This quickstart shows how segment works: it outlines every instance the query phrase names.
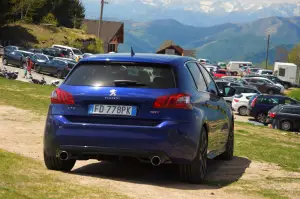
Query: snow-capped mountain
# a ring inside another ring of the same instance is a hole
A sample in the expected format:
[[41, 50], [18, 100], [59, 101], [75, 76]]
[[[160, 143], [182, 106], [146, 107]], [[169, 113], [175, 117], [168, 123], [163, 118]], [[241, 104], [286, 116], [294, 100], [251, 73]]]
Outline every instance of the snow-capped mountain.
[[[246, 22], [261, 18], [273, 16], [289, 17], [296, 16], [300, 16], [300, 0], [244, 0], [110, 0], [106, 0], [110, 3], [105, 6], [104, 17], [115, 17], [121, 19], [129, 19], [137, 21], [146, 21], [171, 18], [175, 19], [185, 24], [200, 26], [206, 26], [220, 24], [230, 22]], [[86, 14], [87, 18], [97, 18], [99, 15], [99, 0], [83, 0], [83, 2], [86, 6]]]

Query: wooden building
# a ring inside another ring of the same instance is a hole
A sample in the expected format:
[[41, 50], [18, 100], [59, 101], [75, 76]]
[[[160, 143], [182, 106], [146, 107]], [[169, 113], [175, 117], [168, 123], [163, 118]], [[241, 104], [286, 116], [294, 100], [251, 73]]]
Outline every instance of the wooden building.
[[[124, 23], [120, 22], [108, 21], [103, 21], [101, 31], [101, 41], [102, 39], [104, 45], [103, 48], [105, 53], [112, 52], [118, 52], [118, 46], [121, 42], [122, 45], [124, 42]], [[99, 20], [94, 20], [86, 19], [84, 20], [83, 21], [83, 25], [86, 29], [87, 34], [92, 34], [98, 36], [98, 34]]]
[[156, 52], [156, 54], [170, 54], [182, 56], [187, 56], [196, 57], [196, 51], [194, 50], [186, 50], [181, 47], [180, 46], [175, 44], [173, 41], [169, 40], [168, 40], [164, 42]]

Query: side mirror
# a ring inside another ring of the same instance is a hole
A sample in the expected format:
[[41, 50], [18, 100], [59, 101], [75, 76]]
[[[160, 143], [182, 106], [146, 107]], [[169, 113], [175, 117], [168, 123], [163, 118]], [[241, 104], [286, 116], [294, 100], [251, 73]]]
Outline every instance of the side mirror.
[[237, 90], [229, 86], [224, 86], [223, 91], [222, 93], [223, 97], [230, 97], [235, 95], [235, 91]]

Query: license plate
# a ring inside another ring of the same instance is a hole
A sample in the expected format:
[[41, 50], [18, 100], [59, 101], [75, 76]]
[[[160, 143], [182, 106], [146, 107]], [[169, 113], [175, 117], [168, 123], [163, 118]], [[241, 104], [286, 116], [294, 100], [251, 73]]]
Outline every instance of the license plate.
[[136, 106], [132, 106], [114, 105], [110, 105], [96, 104], [92, 104], [94, 105], [89, 105], [88, 113], [91, 114], [108, 115], [117, 115], [132, 116], [136, 116], [137, 111], [137, 107]]

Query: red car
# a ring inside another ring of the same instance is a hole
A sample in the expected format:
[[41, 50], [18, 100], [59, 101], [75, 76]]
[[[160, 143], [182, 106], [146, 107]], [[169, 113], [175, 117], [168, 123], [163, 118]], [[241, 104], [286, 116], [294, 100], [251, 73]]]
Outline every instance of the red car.
[[224, 76], [229, 76], [231, 75], [227, 72], [228, 71], [223, 69], [219, 69], [215, 72], [213, 72], [214, 77], [219, 78], [223, 77]]

